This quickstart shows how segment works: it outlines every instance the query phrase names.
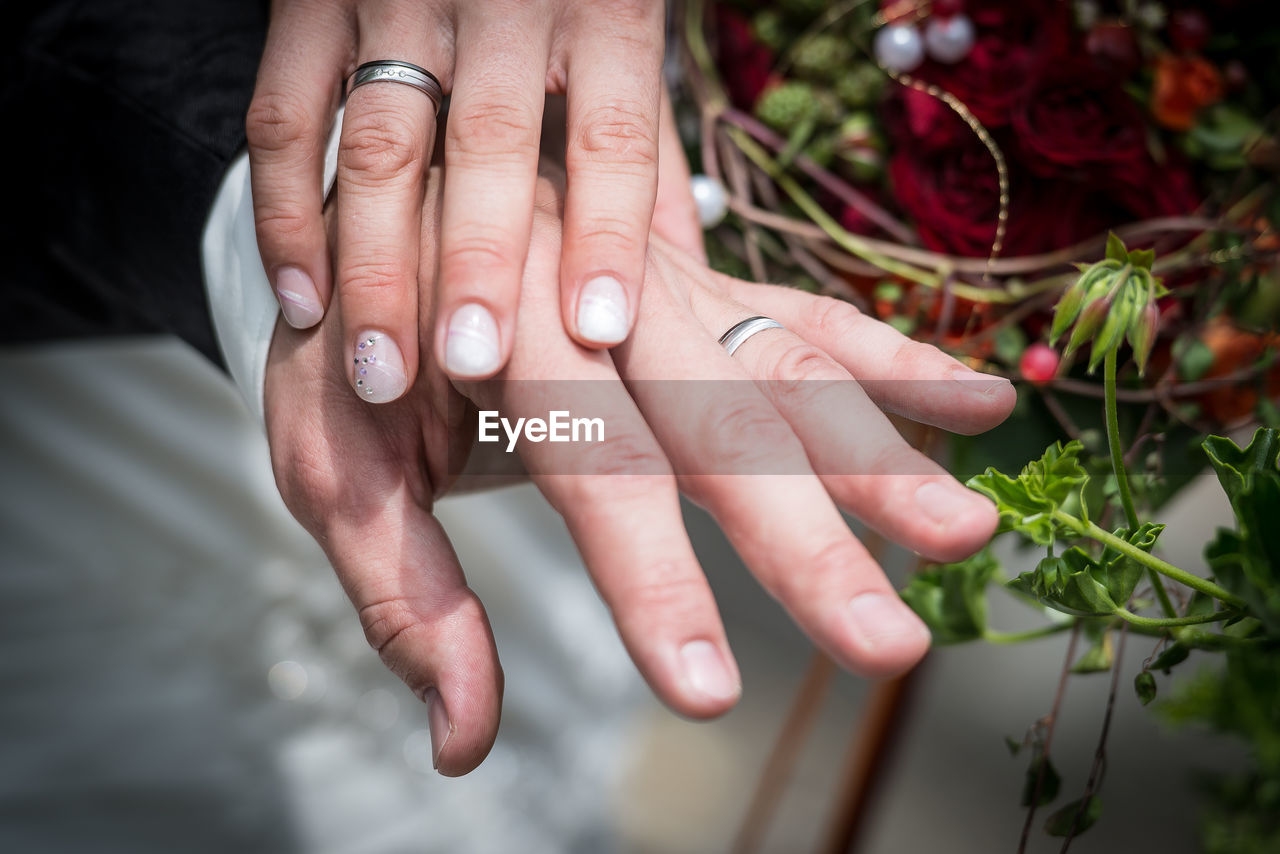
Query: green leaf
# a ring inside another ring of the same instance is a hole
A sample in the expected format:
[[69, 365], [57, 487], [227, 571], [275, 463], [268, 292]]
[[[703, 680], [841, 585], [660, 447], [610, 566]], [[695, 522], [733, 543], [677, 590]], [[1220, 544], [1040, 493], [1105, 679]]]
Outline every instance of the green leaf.
[[1221, 530], [1205, 551], [1206, 561], [1221, 585], [1244, 600], [1251, 615], [1259, 620], [1270, 634], [1280, 634], [1280, 471], [1276, 468], [1280, 450], [1280, 435], [1273, 429], [1260, 427], [1247, 447], [1242, 449], [1223, 437], [1211, 437], [1202, 444], [1235, 511], [1236, 531]]
[[1059, 527], [1049, 515], [1065, 503], [1089, 479], [1078, 459], [1083, 447], [1077, 440], [1063, 446], [1058, 442], [1048, 448], [1039, 460], [1033, 461], [1023, 468], [1016, 479], [989, 467], [985, 472], [970, 479], [967, 485], [991, 498], [996, 504], [1001, 520], [1001, 530], [1017, 530], [1043, 545], [1052, 543]]
[[1122, 239], [1113, 232], [1110, 232], [1106, 244], [1106, 258], [1110, 260], [1114, 260], [1123, 264], [1127, 262], [1129, 257], [1129, 252]]
[[1145, 250], [1134, 250], [1129, 252], [1127, 260], [1136, 268], [1150, 270], [1154, 264], [1155, 256], [1155, 252], [1151, 249]]
[[1100, 577], [1104, 576], [1102, 567], [1079, 547], [1072, 547], [1059, 556], [1043, 558], [1033, 571], [1023, 573], [1008, 583], [1010, 588], [1031, 596], [1053, 609], [1076, 616], [1111, 616], [1118, 606]]
[[1051, 836], [1064, 837], [1069, 834], [1078, 835], [1089, 829], [1099, 818], [1101, 810], [1101, 802], [1097, 795], [1092, 795], [1087, 799], [1078, 799], [1069, 803], [1056, 811], [1046, 819], [1045, 830]]
[[1076, 662], [1071, 669], [1072, 673], [1082, 674], [1111, 671], [1114, 661], [1114, 646], [1112, 642], [1112, 632], [1103, 624], [1088, 622], [1084, 624], [1084, 631], [1091, 641], [1091, 646]]
[[984, 549], [965, 561], [932, 567], [915, 575], [901, 594], [902, 599], [919, 615], [929, 628], [936, 644], [951, 644], [982, 638], [986, 629], [986, 606], [985, 591], [990, 578], [999, 570], [999, 564], [988, 550]]
[[1006, 735], [1004, 739], [1005, 744], [1011, 755], [1016, 757], [1024, 745], [1022, 742]]
[[[1073, 546], [1057, 556], [1043, 558], [1032, 571], [1023, 573], [1008, 583], [1009, 587], [1035, 598], [1048, 607], [1075, 616], [1109, 616], [1128, 601], [1145, 570], [1142, 565], [1108, 546], [1097, 560], [1078, 546]], [[1145, 522], [1134, 532], [1117, 528], [1114, 535], [1149, 553], [1165, 526]]]
[[1032, 760], [1025, 775], [1021, 801], [1022, 807], [1029, 807], [1036, 795], [1037, 780], [1041, 778], [1041, 772], [1043, 768], [1043, 778], [1040, 782], [1039, 789], [1039, 796], [1036, 802], [1036, 806], [1044, 806], [1056, 799], [1061, 787], [1061, 778], [1050, 760], [1042, 754], [1038, 752]]
[[1157, 695], [1157, 684], [1154, 676], [1149, 670], [1144, 670], [1136, 675], [1134, 682], [1135, 691], [1140, 702], [1144, 706], [1148, 705]]
[[1202, 446], [1234, 508], [1239, 493], [1243, 490], [1250, 475], [1254, 473], [1277, 471], [1277, 460], [1280, 455], [1280, 431], [1260, 426], [1255, 432], [1249, 444], [1243, 450], [1229, 438], [1214, 435], [1205, 439]]
[[1213, 364], [1215, 357], [1212, 350], [1202, 341], [1198, 338], [1181, 338], [1177, 343], [1174, 348], [1178, 366], [1178, 373], [1184, 380], [1195, 381], [1203, 378]]

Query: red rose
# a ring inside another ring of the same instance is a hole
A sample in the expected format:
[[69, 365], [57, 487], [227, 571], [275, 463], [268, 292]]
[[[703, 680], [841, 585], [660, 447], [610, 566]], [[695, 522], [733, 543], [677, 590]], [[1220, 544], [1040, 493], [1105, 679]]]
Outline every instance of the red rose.
[[953, 65], [930, 62], [921, 67], [917, 76], [953, 94], [989, 129], [1007, 124], [1013, 106], [1019, 102], [1042, 70], [1058, 60], [1067, 52], [1072, 32], [1068, 4], [1054, 0], [972, 0], [966, 7], [975, 25], [976, 41], [969, 55]]
[[938, 150], [953, 147], [972, 137], [973, 132], [948, 105], [934, 96], [910, 87], [895, 85], [882, 106], [881, 114], [889, 135], [895, 147], [920, 147], [930, 150]]
[[[924, 245], [933, 250], [981, 258], [989, 254], [995, 234], [999, 208], [998, 180], [994, 162], [986, 149], [975, 140], [972, 144], [938, 153], [899, 150], [890, 161], [889, 172], [895, 196], [902, 210], [913, 220]], [[1125, 220], [1128, 215], [1077, 183], [1039, 178], [1015, 167], [1011, 175], [1011, 204], [1003, 255], [1012, 256], [1040, 253], [1067, 246]]]
[[746, 18], [722, 4], [716, 4], [716, 18], [718, 37], [718, 64], [732, 103], [740, 109], [750, 110], [761, 92], [770, 81], [770, 77], [776, 59], [773, 51], [755, 38], [750, 24]]
[[1145, 122], [1138, 106], [1120, 87], [1120, 81], [1085, 61], [1065, 63], [1045, 72], [1027, 92], [1011, 113], [1011, 122], [1021, 160], [1032, 171], [1042, 176], [1099, 179], [1128, 170], [1147, 158]]

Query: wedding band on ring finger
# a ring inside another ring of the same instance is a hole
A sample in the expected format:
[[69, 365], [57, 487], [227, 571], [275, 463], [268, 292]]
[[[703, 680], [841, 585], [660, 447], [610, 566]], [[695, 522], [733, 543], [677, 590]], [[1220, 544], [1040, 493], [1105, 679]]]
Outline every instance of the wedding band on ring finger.
[[752, 316], [737, 323], [730, 328], [718, 339], [718, 343], [723, 347], [728, 355], [733, 356], [737, 349], [753, 336], [760, 332], [770, 329], [784, 329], [783, 325], [775, 320], [764, 316]]
[[443, 89], [438, 79], [429, 71], [412, 63], [398, 60], [376, 60], [360, 64], [352, 74], [348, 81], [347, 92], [348, 98], [355, 89], [367, 84], [377, 82], [392, 82], [410, 86], [424, 93], [432, 101], [434, 111], [438, 115], [443, 99]]

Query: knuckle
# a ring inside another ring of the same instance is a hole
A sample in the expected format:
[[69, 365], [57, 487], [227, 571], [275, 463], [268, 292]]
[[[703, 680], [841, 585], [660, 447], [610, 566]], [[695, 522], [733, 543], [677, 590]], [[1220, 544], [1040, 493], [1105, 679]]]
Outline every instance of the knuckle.
[[455, 160], [460, 159], [469, 164], [487, 166], [493, 158], [509, 158], [532, 162], [538, 155], [538, 121], [532, 110], [525, 105], [506, 100], [500, 97], [483, 98], [460, 114], [451, 118], [448, 136], [449, 153]]
[[630, 577], [618, 592], [617, 601], [611, 604], [616, 611], [624, 607], [650, 637], [656, 633], [654, 624], [679, 625], [694, 622], [705, 615], [705, 604], [709, 592], [705, 579], [685, 566], [673, 561], [664, 561], [645, 567], [643, 571]]
[[315, 220], [305, 208], [291, 201], [276, 203], [258, 203], [255, 212], [255, 227], [258, 239], [261, 244], [269, 244], [273, 241], [287, 241], [304, 236], [312, 229]]
[[806, 310], [806, 325], [824, 337], [836, 339], [853, 334], [862, 316], [860, 311], [853, 305], [833, 297], [825, 296], [814, 299]]
[[606, 160], [612, 169], [629, 166], [646, 171], [655, 171], [658, 163], [658, 150], [654, 117], [636, 105], [615, 103], [592, 108], [581, 118], [575, 141], [568, 154], [570, 172], [583, 160], [595, 162]]
[[790, 450], [796, 440], [788, 425], [773, 409], [763, 402], [747, 400], [734, 402], [723, 408], [710, 408], [702, 420], [702, 427], [698, 434], [709, 443], [708, 451], [725, 474], [755, 473], [760, 465], [770, 466], [786, 454], [779, 454], [782, 449]]
[[358, 175], [366, 175], [376, 179], [386, 179], [403, 173], [420, 162], [424, 146], [421, 130], [405, 117], [393, 111], [384, 110], [367, 113], [348, 119], [341, 137], [339, 149], [339, 162], [346, 169]]
[[390, 655], [396, 642], [423, 624], [422, 619], [418, 611], [409, 600], [402, 598], [394, 598], [367, 604], [359, 608], [358, 615], [365, 637], [372, 648], [382, 656]]
[[606, 215], [596, 215], [575, 234], [578, 240], [599, 245], [607, 245], [619, 254], [639, 258], [643, 252], [646, 242], [642, 242], [644, 228], [639, 227], [633, 222], [624, 218]]
[[345, 506], [349, 498], [347, 485], [334, 475], [332, 466], [327, 464], [312, 444], [304, 442], [287, 443], [273, 442], [271, 448], [272, 465], [277, 485], [282, 498], [292, 514], [309, 530], [315, 530], [322, 524], [325, 517]]
[[841, 371], [824, 351], [808, 343], [794, 343], [786, 346], [775, 362], [772, 371], [772, 385], [778, 399], [788, 406], [801, 407], [816, 402], [816, 398], [843, 378]]
[[412, 284], [416, 281], [416, 276], [407, 264], [398, 259], [384, 258], [345, 263], [341, 265], [338, 281], [338, 288], [348, 295], [356, 295], [378, 293]]
[[294, 96], [281, 92], [256, 94], [251, 102], [245, 117], [245, 128], [247, 141], [250, 148], [266, 152], [278, 152], [310, 143], [321, 135], [319, 126], [310, 116], [303, 103]]
[[515, 242], [500, 226], [472, 223], [458, 226], [452, 239], [448, 240], [440, 254], [440, 266], [445, 278], [473, 273], [477, 271], [489, 271], [514, 270], [523, 254], [516, 246]]
[[785, 572], [772, 580], [772, 592], [781, 601], [797, 607], [800, 603], [812, 601], [828, 601], [837, 597], [841, 589], [847, 586], [849, 578], [864, 571], [866, 566], [866, 556], [861, 546], [851, 537], [845, 537], [828, 543], [817, 550], [805, 561], [802, 570]]
[[[600, 443], [583, 445], [580, 452], [585, 471], [596, 475], [617, 476], [623, 483], [618, 486], [627, 494], [633, 490], [642, 495], [652, 481], [646, 482], [645, 476], [670, 474], [669, 464], [654, 443], [634, 434], [623, 433], [610, 436]], [[631, 476], [639, 476], [638, 482], [634, 482]]]
[[945, 358], [938, 349], [928, 344], [910, 339], [906, 339], [901, 342], [890, 361], [893, 376], [922, 376], [927, 375], [929, 365], [940, 357]]

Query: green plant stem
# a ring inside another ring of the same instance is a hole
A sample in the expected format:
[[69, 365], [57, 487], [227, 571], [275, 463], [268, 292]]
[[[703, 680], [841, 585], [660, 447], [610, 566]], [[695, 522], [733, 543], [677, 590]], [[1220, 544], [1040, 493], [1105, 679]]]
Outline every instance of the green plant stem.
[[1137, 626], [1160, 629], [1171, 628], [1215, 622], [1230, 618], [1233, 614], [1220, 612], [1214, 614], [1167, 618], [1148, 618], [1133, 613], [1124, 608], [1120, 608], [1115, 612], [1115, 616], [1125, 621]]
[[991, 630], [984, 631], [983, 640], [990, 643], [999, 644], [1014, 644], [1051, 636], [1071, 629], [1076, 622], [1072, 620], [1064, 622], [1052, 624], [1035, 629], [1018, 632], [1003, 632]]
[[[1112, 467], [1117, 483], [1120, 497], [1130, 530], [1137, 530], [1141, 523], [1134, 504], [1124, 461], [1118, 422], [1117, 387], [1117, 348], [1113, 348], [1105, 354], [1104, 364], [1105, 420]], [[1175, 618], [1177, 613], [1156, 571], [1148, 565], [1147, 573], [1162, 610], [1169, 619]]]
[[1053, 518], [1082, 536], [1088, 537], [1110, 547], [1150, 569], [1189, 587], [1231, 605], [1244, 607], [1244, 601], [1213, 582], [1190, 573], [1140, 549], [1127, 541], [1103, 529], [1091, 521], [1083, 520], [1055, 508], [1052, 512]]

